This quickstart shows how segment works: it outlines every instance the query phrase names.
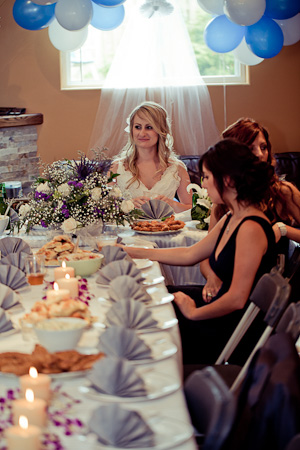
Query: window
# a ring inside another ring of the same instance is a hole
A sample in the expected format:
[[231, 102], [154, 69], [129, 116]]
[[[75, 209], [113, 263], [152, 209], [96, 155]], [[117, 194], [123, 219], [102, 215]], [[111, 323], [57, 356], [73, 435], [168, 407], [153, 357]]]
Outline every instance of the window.
[[[143, 2], [136, 0], [128, 0], [124, 3], [125, 11], [125, 19], [121, 26], [112, 31], [101, 31], [91, 26], [89, 28], [89, 34], [86, 42], [82, 48], [74, 52], [61, 52], [61, 89], [90, 89], [101, 88], [109, 69], [116, 50], [121, 39], [125, 28], [128, 22], [128, 18], [133, 8], [139, 8]], [[248, 84], [248, 74], [247, 67], [239, 63], [231, 53], [219, 54], [212, 51], [205, 44], [203, 35], [204, 29], [207, 24], [211, 19], [211, 15], [202, 10], [195, 0], [178, 0], [180, 7], [190, 38], [200, 72], [206, 84]]]

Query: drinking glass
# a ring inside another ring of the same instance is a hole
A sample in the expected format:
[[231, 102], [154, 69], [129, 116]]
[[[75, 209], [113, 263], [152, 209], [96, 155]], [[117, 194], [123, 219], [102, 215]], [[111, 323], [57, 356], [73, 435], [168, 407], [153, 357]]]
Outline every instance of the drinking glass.
[[25, 271], [27, 278], [28, 281], [30, 285], [38, 285], [43, 284], [45, 273], [46, 272], [45, 267], [45, 256], [43, 255], [30, 255], [25, 257]]

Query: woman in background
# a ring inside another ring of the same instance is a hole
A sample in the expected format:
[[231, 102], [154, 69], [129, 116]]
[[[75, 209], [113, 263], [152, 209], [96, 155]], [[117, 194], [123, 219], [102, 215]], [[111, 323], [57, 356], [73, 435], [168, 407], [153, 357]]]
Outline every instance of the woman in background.
[[[277, 250], [278, 254], [283, 253], [288, 257], [289, 239], [300, 243], [300, 229], [294, 228], [300, 225], [300, 192], [292, 183], [279, 180], [278, 176], [274, 174], [271, 180], [270, 189], [270, 196], [262, 207], [265, 213], [273, 225], [276, 241], [278, 243]], [[257, 122], [249, 118], [241, 118], [223, 131], [222, 138], [233, 138], [247, 145], [254, 155], [263, 161], [275, 166], [276, 162], [271, 152], [271, 146], [268, 131]], [[202, 275], [208, 280], [203, 290], [203, 299], [208, 302], [218, 293], [222, 283], [210, 268], [208, 260], [201, 262], [200, 267]], [[210, 231], [222, 216], [226, 213], [226, 209], [225, 205], [213, 205], [209, 229]]]
[[[204, 239], [189, 247], [158, 249], [150, 249], [123, 247], [134, 258], [147, 258], [166, 264], [188, 266], [209, 258], [211, 268], [217, 277], [222, 280], [222, 286], [217, 295], [209, 304], [202, 300], [202, 287], [182, 287], [182, 292], [175, 286], [168, 290], [176, 293], [174, 299], [182, 340], [184, 363], [214, 363], [246, 309], [251, 291], [260, 277], [276, 264], [275, 239], [270, 222], [260, 208], [260, 203], [267, 197], [271, 178], [275, 169], [269, 164], [260, 161], [249, 151], [248, 147], [232, 139], [225, 139], [209, 149], [200, 159], [200, 171], [203, 175], [203, 187], [206, 188], [213, 203], [226, 205], [229, 212], [221, 219]], [[247, 341], [247, 345], [253, 346], [260, 328], [256, 323], [254, 333]], [[247, 353], [243, 347], [242, 355], [247, 356]]]
[[[120, 153], [115, 157], [111, 167], [111, 172], [119, 174], [115, 179], [123, 194], [129, 194], [136, 208], [140, 208], [142, 204], [152, 198], [163, 200], [173, 208], [176, 213], [192, 208], [192, 194], [188, 193], [186, 188], [190, 183], [190, 179], [184, 163], [180, 161], [173, 149], [173, 139], [166, 110], [158, 104], [149, 101], [137, 106], [131, 113], [129, 117], [129, 136], [127, 144]], [[174, 200], [176, 191], [180, 202]]]

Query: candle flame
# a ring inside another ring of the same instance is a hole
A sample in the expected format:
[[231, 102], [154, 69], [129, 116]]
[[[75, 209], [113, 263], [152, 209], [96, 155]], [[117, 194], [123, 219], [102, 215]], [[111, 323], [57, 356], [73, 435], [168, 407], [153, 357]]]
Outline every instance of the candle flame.
[[28, 402], [33, 403], [34, 399], [34, 393], [32, 389], [26, 389], [25, 393], [25, 397]]
[[68, 274], [66, 274], [65, 277], [66, 279], [70, 279], [70, 275]]
[[34, 367], [30, 367], [29, 372], [30, 377], [35, 378], [39, 377], [38, 376], [38, 373], [36, 368]]
[[55, 282], [54, 281], [53, 288], [53, 289], [57, 291], [58, 289], [59, 291], [59, 287], [57, 283]]
[[19, 425], [23, 430], [28, 429], [28, 420], [26, 416], [22, 415], [19, 418]]
[[62, 261], [62, 265], [60, 265], [64, 268], [66, 268], [66, 262], [64, 261]]

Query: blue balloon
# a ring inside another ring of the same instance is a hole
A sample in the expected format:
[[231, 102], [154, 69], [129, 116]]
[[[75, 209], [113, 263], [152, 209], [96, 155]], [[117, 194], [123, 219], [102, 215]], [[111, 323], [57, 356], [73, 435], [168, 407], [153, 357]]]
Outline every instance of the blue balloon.
[[266, 0], [266, 5], [265, 16], [269, 17], [273, 19], [288, 19], [294, 16], [300, 12], [300, 0]]
[[13, 7], [13, 16], [17, 24], [23, 28], [30, 30], [39, 30], [48, 26], [53, 21], [55, 17], [54, 13], [55, 9], [55, 4], [45, 5], [40, 5], [36, 4], [31, 1], [27, 0], [16, 0]]
[[104, 7], [97, 5], [93, 3], [93, 16], [90, 24], [96, 28], [101, 30], [108, 31], [112, 30], [118, 27], [123, 22], [125, 15], [125, 10], [123, 5], [115, 7]]
[[120, 5], [126, 1], [127, 0], [91, 0], [96, 4], [105, 7], [115, 7]]
[[204, 39], [208, 47], [212, 50], [216, 52], [221, 53], [229, 52], [233, 50], [239, 45], [242, 40], [244, 36], [245, 27], [239, 25], [232, 22], [224, 15], [220, 15], [212, 19], [206, 26], [204, 32]]
[[279, 53], [283, 46], [284, 38], [283, 33], [279, 25], [273, 20], [267, 17], [263, 16], [257, 23], [250, 26], [246, 27], [245, 39], [251, 50], [254, 54], [262, 58], [271, 58], [275, 56]]

